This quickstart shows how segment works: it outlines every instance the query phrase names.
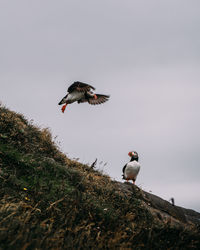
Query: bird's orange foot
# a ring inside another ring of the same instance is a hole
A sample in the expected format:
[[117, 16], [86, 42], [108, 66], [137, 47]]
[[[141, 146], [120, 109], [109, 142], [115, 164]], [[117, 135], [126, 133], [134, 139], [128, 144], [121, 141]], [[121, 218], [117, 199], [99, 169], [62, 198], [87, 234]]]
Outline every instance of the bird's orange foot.
[[63, 113], [64, 113], [64, 112], [66, 108], [67, 104], [66, 104], [61, 108], [63, 109], [61, 109]]
[[94, 99], [97, 100], [98, 98], [96, 94], [94, 94]]

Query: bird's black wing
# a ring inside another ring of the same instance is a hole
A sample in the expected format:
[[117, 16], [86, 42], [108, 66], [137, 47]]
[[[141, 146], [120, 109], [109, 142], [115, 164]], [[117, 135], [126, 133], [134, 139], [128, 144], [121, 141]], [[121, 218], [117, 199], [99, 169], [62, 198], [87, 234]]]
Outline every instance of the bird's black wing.
[[122, 178], [123, 179], [125, 179], [125, 176], [124, 175], [127, 164], [123, 167], [122, 173], [123, 171]]
[[98, 94], [96, 95], [97, 97], [97, 99], [93, 98], [95, 97], [92, 97], [88, 99], [88, 103], [92, 105], [96, 105], [101, 104], [107, 101], [108, 101], [110, 96], [106, 95], [102, 95]]
[[124, 174], [126, 166], [128, 165], [126, 164], [123, 168], [122, 173], [123, 171], [123, 175]]
[[82, 92], [86, 92], [91, 90], [91, 89], [95, 90], [96, 89], [92, 86], [88, 84], [80, 82], [76, 81], [78, 82], [74, 82], [68, 89], [69, 94], [70, 93], [76, 90], [77, 91]]

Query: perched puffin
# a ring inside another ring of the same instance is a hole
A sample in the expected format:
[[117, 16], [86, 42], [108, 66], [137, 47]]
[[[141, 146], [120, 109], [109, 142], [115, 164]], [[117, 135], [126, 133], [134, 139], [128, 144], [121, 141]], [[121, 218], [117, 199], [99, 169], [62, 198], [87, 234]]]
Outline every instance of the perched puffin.
[[126, 181], [131, 180], [132, 180], [134, 185], [138, 174], [140, 170], [140, 165], [138, 161], [139, 160], [138, 153], [134, 151], [131, 152], [128, 153], [128, 154], [131, 158], [130, 162], [126, 164], [123, 168], [123, 179], [128, 180]]
[[65, 110], [67, 105], [75, 102], [82, 103], [87, 102], [92, 105], [102, 104], [103, 103], [107, 101], [108, 101], [110, 96], [106, 95], [96, 94], [91, 91], [96, 89], [92, 86], [88, 84], [77, 81], [78, 82], [74, 82], [68, 89], [68, 92], [66, 96], [60, 101], [58, 105], [60, 105], [64, 104], [64, 107], [63, 105], [62, 110], [63, 114]]

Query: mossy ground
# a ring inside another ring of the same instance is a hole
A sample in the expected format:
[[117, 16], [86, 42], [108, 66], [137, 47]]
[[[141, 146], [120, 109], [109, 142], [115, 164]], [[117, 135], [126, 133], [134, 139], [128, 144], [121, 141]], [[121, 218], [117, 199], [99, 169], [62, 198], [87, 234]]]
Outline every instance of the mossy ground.
[[125, 249], [198, 249], [199, 245], [198, 234], [180, 229], [175, 229], [169, 225], [159, 224], [148, 210], [143, 206], [140, 198], [142, 194], [139, 190], [128, 197], [118, 190], [115, 183], [108, 177], [92, 169], [88, 166], [69, 159], [58, 149], [48, 129], [40, 129], [29, 122], [21, 115], [10, 111], [4, 107], [0, 107], [0, 233], [0, 249]]

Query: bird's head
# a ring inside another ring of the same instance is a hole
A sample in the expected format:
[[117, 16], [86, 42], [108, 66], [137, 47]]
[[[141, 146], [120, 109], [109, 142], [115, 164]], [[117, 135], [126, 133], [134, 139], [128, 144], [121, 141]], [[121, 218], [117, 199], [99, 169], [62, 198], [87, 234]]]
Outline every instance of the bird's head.
[[135, 151], [130, 151], [128, 154], [132, 159], [137, 160], [138, 160], [139, 156], [138, 158], [138, 153]]

